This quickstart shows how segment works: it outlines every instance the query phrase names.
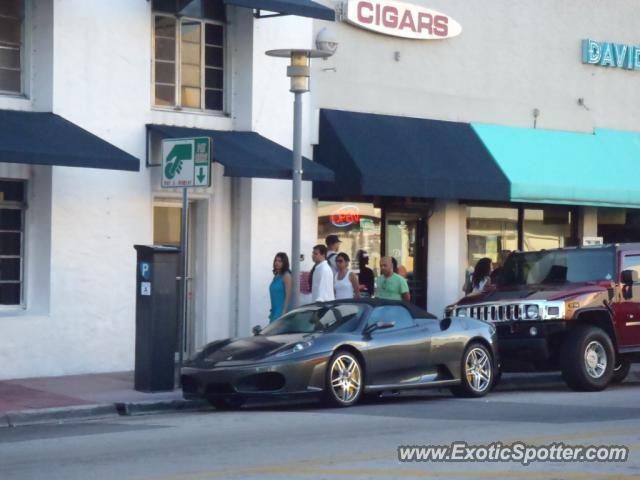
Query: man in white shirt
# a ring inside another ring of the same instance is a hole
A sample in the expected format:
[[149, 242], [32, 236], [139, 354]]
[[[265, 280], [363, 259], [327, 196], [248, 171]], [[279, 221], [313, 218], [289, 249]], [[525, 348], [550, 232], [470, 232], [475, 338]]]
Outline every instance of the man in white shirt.
[[338, 272], [337, 264], [336, 261], [341, 241], [337, 235], [331, 234], [326, 237], [325, 242], [327, 249], [327, 254], [326, 259], [329, 265], [333, 271], [334, 275]]
[[312, 301], [328, 301], [335, 300], [334, 285], [334, 274], [326, 259], [327, 251], [326, 245], [315, 245], [312, 254], [312, 259], [315, 264], [312, 277]]

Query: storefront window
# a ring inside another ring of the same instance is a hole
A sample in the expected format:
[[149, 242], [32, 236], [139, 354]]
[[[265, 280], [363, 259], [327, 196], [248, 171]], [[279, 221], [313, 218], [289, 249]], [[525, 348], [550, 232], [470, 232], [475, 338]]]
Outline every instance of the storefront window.
[[468, 206], [467, 211], [468, 265], [472, 267], [482, 258], [487, 257], [491, 258], [494, 263], [498, 263], [500, 252], [518, 250], [518, 208]]
[[330, 234], [338, 235], [341, 241], [340, 251], [347, 253], [351, 260], [350, 268], [357, 271], [358, 267], [356, 257], [358, 250], [365, 250], [369, 255], [369, 266], [377, 276], [381, 251], [381, 210], [368, 203], [318, 202], [318, 243], [324, 244], [326, 236]]
[[598, 208], [598, 236], [603, 238], [604, 243], [617, 243], [640, 242], [640, 210], [635, 209], [613, 208]]
[[524, 209], [523, 240], [523, 247], [524, 251], [535, 251], [545, 249], [552, 249], [574, 245], [573, 239], [572, 228], [574, 221], [571, 208], [558, 206], [547, 206], [540, 209]]

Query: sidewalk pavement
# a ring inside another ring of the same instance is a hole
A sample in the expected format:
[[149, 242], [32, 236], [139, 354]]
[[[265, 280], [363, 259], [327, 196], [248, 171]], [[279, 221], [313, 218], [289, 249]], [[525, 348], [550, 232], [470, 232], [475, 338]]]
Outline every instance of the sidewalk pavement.
[[13, 426], [37, 423], [47, 423], [68, 420], [148, 413], [153, 413], [161, 411], [202, 408], [204, 403], [184, 400], [180, 389], [165, 392], [147, 393], [134, 390], [134, 373], [131, 371], [94, 374], [8, 380], [0, 381], [0, 427]]
[[[210, 408], [206, 402], [184, 400], [180, 389], [166, 392], [146, 393], [134, 390], [134, 372], [114, 372], [108, 373], [8, 380], [0, 381], [0, 428], [43, 423], [50, 423], [125, 415], [149, 414], [181, 410], [192, 410]], [[559, 373], [539, 373], [521, 374], [505, 373], [497, 387], [496, 391], [530, 391], [550, 389], [567, 389]], [[640, 365], [636, 364], [632, 366], [627, 382], [640, 383]]]

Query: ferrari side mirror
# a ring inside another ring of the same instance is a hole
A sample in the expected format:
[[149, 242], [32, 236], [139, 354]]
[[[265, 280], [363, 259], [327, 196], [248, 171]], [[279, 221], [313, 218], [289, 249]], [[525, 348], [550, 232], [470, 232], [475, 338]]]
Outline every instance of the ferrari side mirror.
[[364, 334], [368, 335], [377, 330], [392, 328], [395, 326], [395, 322], [391, 321], [379, 321], [377, 322], [369, 325], [365, 328], [364, 333]]
[[253, 335], [256, 336], [260, 334], [262, 330], [262, 327], [259, 325], [255, 325], [252, 329]]

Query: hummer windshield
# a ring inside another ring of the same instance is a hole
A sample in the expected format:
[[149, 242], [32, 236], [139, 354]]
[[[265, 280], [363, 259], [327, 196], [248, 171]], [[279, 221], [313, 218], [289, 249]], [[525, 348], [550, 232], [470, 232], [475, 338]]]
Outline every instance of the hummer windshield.
[[568, 283], [567, 282], [583, 283], [615, 279], [615, 248], [602, 247], [604, 248], [587, 248], [516, 253], [512, 254], [508, 259], [499, 275], [497, 283], [503, 286]]

